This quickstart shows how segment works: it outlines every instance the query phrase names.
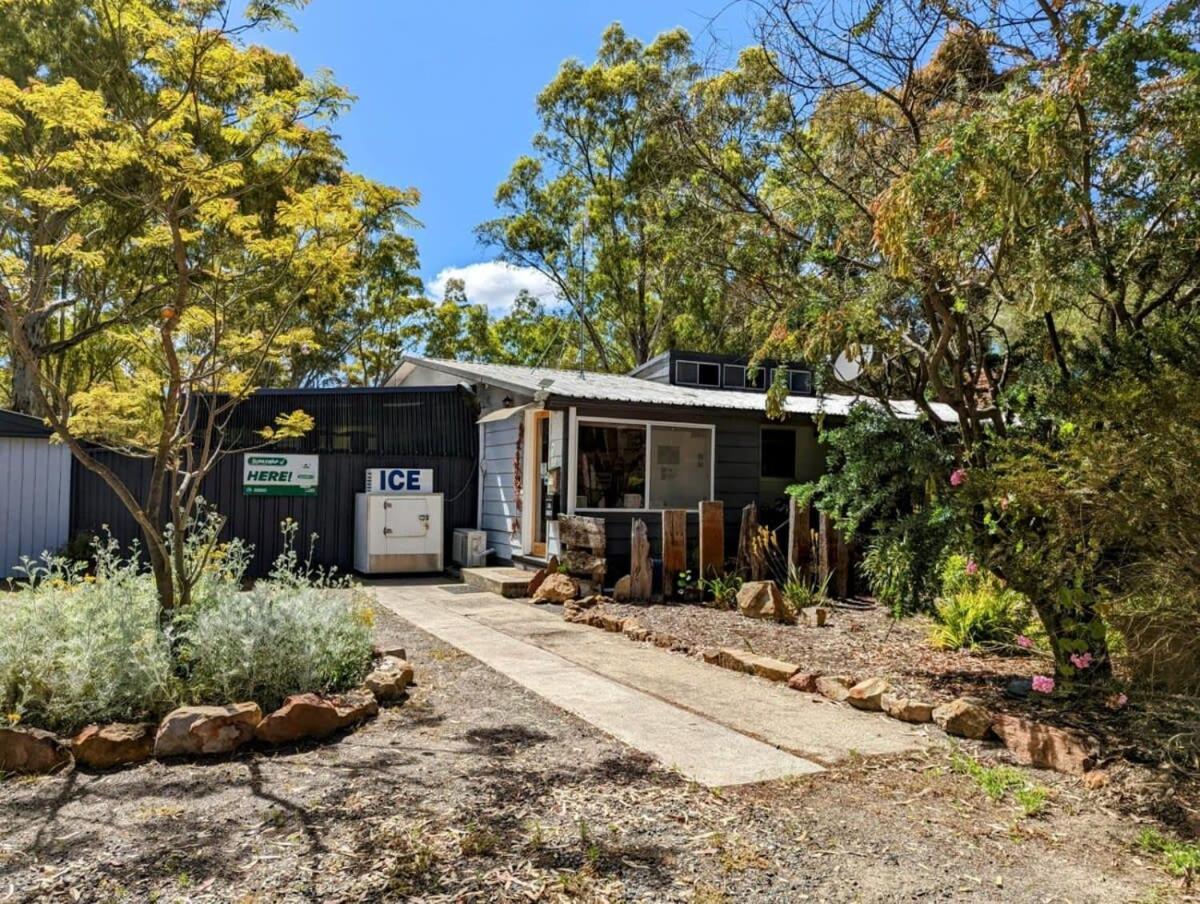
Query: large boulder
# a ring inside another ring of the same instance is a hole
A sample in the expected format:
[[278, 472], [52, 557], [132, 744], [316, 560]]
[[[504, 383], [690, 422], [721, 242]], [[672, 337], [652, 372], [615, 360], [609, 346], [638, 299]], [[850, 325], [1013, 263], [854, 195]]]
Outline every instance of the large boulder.
[[274, 745], [291, 743], [308, 738], [322, 738], [371, 716], [379, 710], [373, 694], [361, 691], [330, 697], [309, 693], [289, 696], [280, 708], [263, 718], [253, 731], [258, 740]]
[[53, 772], [72, 766], [74, 761], [69, 746], [50, 732], [34, 728], [12, 727], [0, 727], [0, 773], [40, 774]]
[[161, 757], [207, 755], [217, 755], [231, 752], [251, 739], [262, 716], [259, 706], [251, 701], [224, 706], [190, 706], [178, 708], [167, 715], [159, 726], [154, 745], [154, 756]]
[[880, 699], [882, 711], [892, 718], [902, 721], [917, 724], [928, 723], [932, 721], [933, 705], [928, 703], [913, 700], [909, 698], [886, 693]]
[[556, 573], [547, 576], [537, 589], [533, 596], [534, 601], [539, 602], [565, 603], [578, 597], [580, 588], [578, 582], [567, 574]]
[[380, 702], [394, 701], [401, 697], [414, 678], [414, 669], [407, 661], [393, 657], [384, 657], [380, 664], [364, 679], [364, 685], [375, 697]]
[[1020, 763], [1067, 773], [1081, 775], [1089, 770], [1095, 762], [1096, 746], [1093, 740], [1079, 732], [1054, 727], [1015, 716], [997, 714], [992, 717], [991, 729]]
[[984, 739], [991, 731], [991, 716], [987, 709], [964, 698], [959, 698], [953, 701], [936, 707], [932, 712], [933, 721], [949, 734], [976, 740]]
[[773, 581], [748, 581], [739, 590], [737, 594], [738, 611], [744, 616], [759, 619], [768, 619], [782, 622], [789, 621], [792, 616], [785, 603], [782, 593]]
[[882, 708], [881, 698], [890, 688], [889, 682], [884, 678], [873, 677], [864, 680], [854, 685], [849, 691], [847, 698], [847, 702], [856, 709], [879, 712]]
[[72, 750], [77, 761], [91, 768], [105, 769], [142, 762], [153, 756], [156, 726], [152, 723], [113, 723], [105, 725], [89, 725], [77, 734], [71, 741]]

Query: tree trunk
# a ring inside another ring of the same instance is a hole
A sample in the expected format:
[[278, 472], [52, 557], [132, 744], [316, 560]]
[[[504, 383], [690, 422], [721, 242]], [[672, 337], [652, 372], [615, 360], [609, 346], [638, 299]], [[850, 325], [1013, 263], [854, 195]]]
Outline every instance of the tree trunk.
[[42, 416], [37, 390], [39, 385], [38, 367], [45, 347], [49, 312], [37, 311], [28, 315], [22, 322], [22, 329], [29, 348], [35, 357], [33, 362], [20, 355], [11, 355], [12, 389], [12, 402], [14, 410], [30, 415]]
[[[1055, 603], [1039, 600], [1033, 604], [1049, 638], [1057, 673], [1080, 683], [1096, 683], [1112, 678], [1112, 664], [1102, 617], [1090, 608], [1080, 612], [1064, 612], [1061, 606]], [[1091, 664], [1085, 669], [1075, 668], [1069, 659], [1073, 654], [1085, 652], [1075, 648], [1076, 642], [1084, 639], [1092, 659]]]

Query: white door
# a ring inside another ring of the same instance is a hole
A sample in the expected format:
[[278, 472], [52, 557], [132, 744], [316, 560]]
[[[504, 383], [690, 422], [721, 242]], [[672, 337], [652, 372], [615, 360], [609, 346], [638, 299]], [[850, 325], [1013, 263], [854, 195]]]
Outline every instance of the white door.
[[390, 496], [377, 500], [382, 509], [383, 554], [420, 553], [426, 551], [432, 525], [430, 496]]

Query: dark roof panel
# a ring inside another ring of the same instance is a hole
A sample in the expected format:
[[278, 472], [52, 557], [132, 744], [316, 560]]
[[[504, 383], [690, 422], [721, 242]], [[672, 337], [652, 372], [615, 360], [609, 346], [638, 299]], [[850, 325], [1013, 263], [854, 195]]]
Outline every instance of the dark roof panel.
[[42, 438], [49, 437], [52, 431], [44, 425], [41, 419], [6, 409], [0, 409], [0, 436], [9, 437], [27, 437]]

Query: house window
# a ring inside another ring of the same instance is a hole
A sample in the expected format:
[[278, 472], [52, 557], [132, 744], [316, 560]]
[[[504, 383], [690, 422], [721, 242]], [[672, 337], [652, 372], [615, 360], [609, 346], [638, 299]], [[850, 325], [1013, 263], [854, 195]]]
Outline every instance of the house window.
[[761, 476], [765, 478], [795, 479], [796, 469], [796, 431], [790, 428], [763, 428], [761, 435]]
[[593, 424], [580, 424], [578, 431], [577, 458], [577, 507], [608, 509], [640, 509], [645, 507], [646, 449], [646, 427], [641, 425]]
[[735, 389], [750, 389], [761, 390], [765, 389], [767, 380], [767, 371], [764, 367], [751, 368], [741, 365], [724, 365], [724, 371], [725, 387]]
[[675, 384], [701, 386], [717, 388], [721, 387], [721, 368], [720, 364], [689, 361], [677, 361], [675, 367]]
[[632, 424], [581, 420], [577, 429], [575, 503], [576, 510], [603, 509], [627, 510], [677, 508], [696, 509], [700, 501], [711, 499], [713, 474], [713, 427], [659, 423]]
[[700, 501], [709, 498], [712, 474], [712, 430], [705, 428], [689, 428], [654, 425], [650, 430], [651, 469], [650, 480], [650, 509], [696, 509]]
[[802, 370], [788, 370], [788, 385], [789, 391], [793, 393], [808, 394], [812, 394], [812, 375], [810, 371]]

